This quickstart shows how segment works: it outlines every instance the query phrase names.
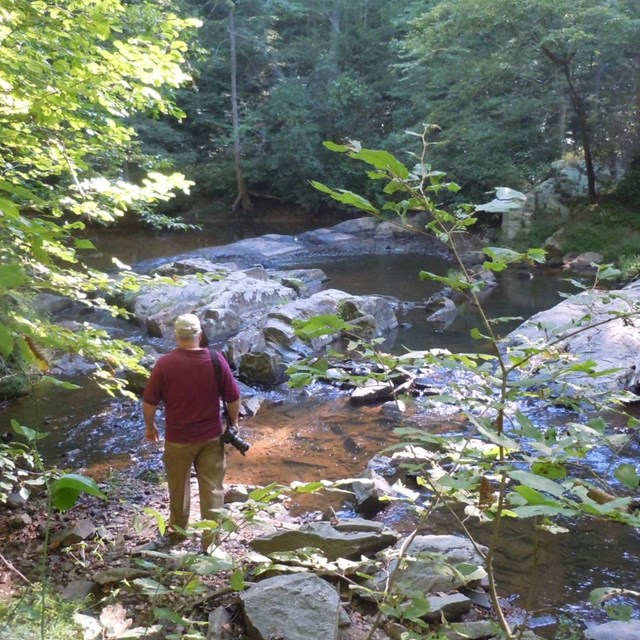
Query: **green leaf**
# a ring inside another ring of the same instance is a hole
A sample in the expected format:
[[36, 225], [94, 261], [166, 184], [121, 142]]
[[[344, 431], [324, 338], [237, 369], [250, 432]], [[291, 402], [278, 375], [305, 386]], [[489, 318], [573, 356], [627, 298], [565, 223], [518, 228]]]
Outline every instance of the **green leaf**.
[[561, 479], [567, 477], [567, 470], [564, 464], [548, 461], [537, 461], [532, 464], [531, 468], [533, 473], [537, 475], [552, 479]]
[[537, 428], [535, 426], [531, 420], [524, 414], [521, 411], [517, 410], [515, 414], [515, 418], [520, 426], [523, 436], [532, 438], [533, 439], [539, 441], [543, 439], [543, 435], [541, 431]]
[[534, 505], [516, 507], [512, 510], [521, 518], [553, 516], [562, 515], [570, 516], [575, 515], [573, 510], [566, 508], [542, 504]]
[[294, 320], [293, 325], [296, 335], [304, 339], [311, 339], [335, 334], [341, 331], [349, 331], [353, 329], [353, 326], [335, 314], [321, 314], [306, 320]]
[[612, 620], [625, 621], [629, 621], [634, 613], [634, 609], [632, 605], [628, 604], [615, 604], [613, 605], [606, 605], [605, 610], [607, 614]]
[[168, 589], [160, 583], [150, 578], [137, 578], [131, 582], [142, 590], [143, 595], [151, 599], [163, 594], [168, 593]]
[[633, 490], [637, 489], [640, 484], [640, 478], [634, 465], [630, 464], [622, 464], [615, 469], [614, 476], [626, 487]]
[[153, 611], [156, 620], [167, 620], [174, 623], [179, 625], [188, 626], [189, 622], [182, 617], [178, 614], [168, 609], [155, 607], [154, 606]]
[[153, 518], [156, 522], [160, 535], [164, 536], [166, 529], [166, 521], [163, 515], [156, 510], [150, 507], [145, 507], [144, 512], [145, 514]]
[[28, 280], [27, 276], [24, 270], [20, 265], [14, 264], [9, 264], [5, 265], [0, 265], [0, 289], [8, 290], [11, 289], [15, 289], [25, 284]]
[[231, 576], [230, 580], [230, 584], [231, 588], [235, 591], [243, 591], [245, 587], [245, 583], [244, 574], [241, 570], [236, 570]]
[[65, 474], [52, 483], [51, 488], [51, 496], [53, 505], [62, 511], [67, 510], [76, 504], [78, 498], [81, 493], [86, 493], [100, 498], [106, 500], [107, 496], [101, 491], [96, 483], [93, 479], [77, 474]]
[[409, 178], [409, 171], [406, 166], [399, 161], [390, 153], [384, 150], [363, 149], [353, 152], [350, 155], [371, 165], [378, 169], [388, 171], [394, 176], [404, 179]]
[[14, 340], [12, 332], [8, 328], [2, 324], [0, 324], [0, 356], [6, 358], [12, 353], [14, 345]]
[[343, 153], [352, 150], [350, 147], [342, 144], [338, 144], [330, 141], [326, 141], [322, 143], [326, 148], [332, 151], [337, 152]]
[[612, 595], [620, 593], [620, 589], [613, 587], [601, 587], [592, 590], [589, 595], [589, 602], [595, 606], [599, 606], [602, 602]]
[[523, 485], [540, 491], [545, 492], [560, 498], [564, 495], [565, 491], [564, 487], [546, 478], [525, 471], [515, 470], [510, 473], [510, 477]]
[[303, 494], [310, 493], [314, 493], [324, 488], [325, 486], [323, 482], [317, 481], [319, 482], [314, 482], [306, 483], [301, 485], [297, 484], [294, 487], [292, 483], [293, 490], [297, 493], [301, 493]]
[[320, 191], [329, 195], [335, 200], [344, 204], [353, 206], [369, 213], [378, 213], [378, 210], [367, 200], [361, 196], [350, 191], [344, 190], [334, 190], [316, 181], [312, 181], [311, 183], [313, 187]]
[[14, 432], [19, 435], [25, 438], [30, 444], [45, 438], [49, 435], [38, 431], [22, 425], [14, 419], [11, 419], [11, 425]]
[[47, 383], [52, 385], [58, 387], [70, 390], [76, 390], [81, 388], [81, 386], [77, 384], [67, 381], [61, 380], [52, 376], [45, 375], [40, 378], [39, 384], [43, 384]]
[[199, 575], [203, 576], [207, 575], [211, 575], [232, 569], [234, 565], [232, 556], [218, 548], [216, 548], [212, 554], [207, 556], [201, 555], [195, 556], [189, 564], [189, 568]]

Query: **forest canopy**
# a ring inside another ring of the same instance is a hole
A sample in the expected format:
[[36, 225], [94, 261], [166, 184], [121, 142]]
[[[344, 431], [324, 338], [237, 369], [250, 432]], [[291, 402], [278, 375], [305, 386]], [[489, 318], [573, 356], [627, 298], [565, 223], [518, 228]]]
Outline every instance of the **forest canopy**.
[[183, 10], [204, 20], [199, 33], [200, 53], [193, 61], [196, 83], [177, 98], [188, 117], [180, 124], [144, 128], [144, 138], [154, 150], [168, 152], [195, 182], [197, 192], [208, 196], [235, 194], [237, 161], [248, 190], [255, 195], [269, 195], [311, 209], [319, 202], [308, 181], [318, 179], [357, 190], [369, 188], [347, 163], [338, 163], [323, 149], [322, 141], [360, 140], [372, 148], [386, 148], [408, 161], [408, 149], [415, 146], [406, 131], [422, 131], [426, 124], [438, 126], [430, 150], [430, 162], [459, 183], [472, 200], [501, 185], [525, 190], [547, 173], [550, 163], [563, 157], [589, 158], [598, 167], [625, 167], [638, 152], [640, 88], [640, 5], [628, 1], [565, 0], [443, 0], [430, 2], [403, 0], [212, 1], [184, 0]]

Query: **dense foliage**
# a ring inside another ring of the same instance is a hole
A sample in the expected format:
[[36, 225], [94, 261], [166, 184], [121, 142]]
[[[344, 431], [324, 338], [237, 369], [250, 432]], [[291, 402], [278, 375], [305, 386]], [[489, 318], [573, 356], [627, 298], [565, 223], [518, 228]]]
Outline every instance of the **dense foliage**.
[[[425, 122], [440, 127], [430, 152], [432, 161], [459, 182], [472, 199], [500, 185], [523, 189], [542, 176], [551, 162], [566, 154], [587, 158], [593, 165], [624, 166], [639, 151], [638, 108], [640, 93], [640, 12], [637, 3], [582, 0], [578, 2], [442, 0], [425, 3], [406, 0], [281, 0], [268, 2], [183, 0], [187, 11], [201, 16], [205, 26], [200, 30], [201, 56], [195, 61], [196, 83], [178, 99], [189, 117], [177, 128], [146, 129], [149, 141], [171, 152], [204, 195], [222, 195], [231, 199], [236, 191], [233, 145], [239, 143], [241, 167], [249, 192], [293, 201], [311, 210], [320, 199], [309, 187], [309, 180], [339, 181], [353, 189], [373, 191], [348, 164], [334, 161], [321, 146], [322, 140], [366, 140], [407, 157], [407, 129], [421, 131]], [[231, 24], [236, 59], [236, 96], [231, 100]], [[239, 109], [236, 129], [232, 125], [232, 103]]]
[[[15, 375], [16, 368], [34, 364], [47, 371], [47, 349], [63, 349], [102, 362], [95, 373], [103, 384], [119, 386], [118, 368], [136, 364], [135, 349], [108, 339], [107, 333], [82, 325], [72, 328], [53, 326], [33, 312], [33, 296], [43, 293], [63, 294], [88, 306], [107, 308], [106, 293], [117, 283], [82, 264], [77, 252], [92, 247], [81, 235], [86, 224], [112, 222], [127, 211], [137, 211], [152, 218], [150, 204], [171, 197], [172, 189], [188, 186], [182, 176], [142, 172], [134, 182], [127, 173], [130, 166], [152, 170], [153, 164], [138, 153], [134, 143], [135, 133], [128, 121], [136, 112], [151, 115], [182, 115], [162, 92], [165, 86], [176, 88], [189, 78], [182, 69], [186, 44], [181, 37], [197, 22], [180, 19], [166, 3], [124, 3], [119, 0], [77, 0], [56, 2], [9, 0], [0, 7], [0, 126], [2, 133], [0, 140], [0, 293], [0, 370], [5, 394], [18, 390], [20, 375]], [[117, 286], [131, 285], [125, 276]]]

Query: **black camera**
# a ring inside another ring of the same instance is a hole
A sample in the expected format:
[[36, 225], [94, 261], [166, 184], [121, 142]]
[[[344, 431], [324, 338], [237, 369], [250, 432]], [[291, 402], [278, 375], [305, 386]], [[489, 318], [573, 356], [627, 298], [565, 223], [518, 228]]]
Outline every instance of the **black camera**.
[[229, 424], [221, 436], [220, 439], [223, 444], [230, 444], [240, 452], [244, 456], [249, 449], [251, 445], [239, 436], [237, 427]]

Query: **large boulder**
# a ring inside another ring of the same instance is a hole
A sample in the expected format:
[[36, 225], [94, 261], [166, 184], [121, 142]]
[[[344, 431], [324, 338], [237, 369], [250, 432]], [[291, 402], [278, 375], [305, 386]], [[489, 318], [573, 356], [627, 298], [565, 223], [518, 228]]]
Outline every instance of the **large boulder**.
[[314, 638], [325, 640], [336, 640], [338, 636], [340, 605], [340, 596], [334, 587], [314, 574], [306, 573], [297, 573], [269, 578], [253, 586], [241, 595], [245, 625], [249, 636], [257, 640], [307, 640]]
[[[483, 568], [484, 561], [473, 543], [467, 539], [452, 535], [420, 535], [415, 537], [407, 547], [404, 558], [400, 561], [397, 556], [403, 543], [399, 541], [394, 549], [385, 552], [389, 559], [386, 569], [375, 576], [373, 582], [378, 589], [383, 589], [388, 577], [392, 572], [407, 588], [417, 590], [426, 594], [440, 592], [448, 592], [481, 580], [487, 575]], [[487, 549], [481, 546], [483, 553]]]
[[270, 278], [263, 268], [232, 272], [222, 279], [218, 273], [183, 276], [173, 282], [160, 281], [152, 283], [142, 288], [135, 298], [133, 310], [138, 320], [153, 335], [166, 337], [170, 334], [173, 321], [182, 313], [195, 313], [201, 317], [205, 333], [210, 340], [222, 338], [238, 331], [242, 324], [242, 319], [253, 313], [261, 312], [298, 296], [295, 291]]
[[[551, 309], [535, 314], [506, 337], [503, 344], [513, 350], [554, 345], [555, 357], [533, 358], [530, 363], [539, 371], [553, 374], [556, 393], [567, 395], [625, 391], [632, 374], [640, 369], [640, 332], [636, 326], [640, 293], [640, 282], [635, 282], [619, 290], [584, 292], [570, 297]], [[593, 369], [601, 374], [594, 378], [580, 371], [575, 371], [563, 377], [559, 377], [558, 372], [563, 363], [572, 364], [589, 362], [594, 362]]]
[[487, 213], [497, 213], [502, 215], [502, 234], [506, 241], [511, 241], [519, 234], [523, 232], [528, 232], [530, 226], [531, 210], [527, 205], [527, 199], [526, 195], [518, 191], [505, 187], [497, 187], [495, 195], [496, 197], [488, 203], [481, 204], [476, 207], [476, 211]]
[[340, 527], [334, 527], [328, 522], [315, 522], [303, 525], [297, 530], [285, 530], [254, 539], [250, 542], [250, 546], [255, 550], [263, 554], [267, 554], [279, 551], [290, 551], [307, 547], [320, 548], [329, 560], [335, 560], [340, 557], [349, 558], [359, 558], [363, 555], [373, 554], [395, 543], [399, 538], [398, 534], [381, 526], [363, 529], [362, 520], [358, 520], [354, 528], [350, 530], [348, 521], [343, 521]]

